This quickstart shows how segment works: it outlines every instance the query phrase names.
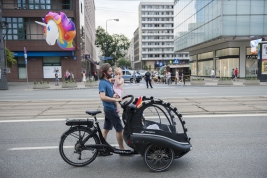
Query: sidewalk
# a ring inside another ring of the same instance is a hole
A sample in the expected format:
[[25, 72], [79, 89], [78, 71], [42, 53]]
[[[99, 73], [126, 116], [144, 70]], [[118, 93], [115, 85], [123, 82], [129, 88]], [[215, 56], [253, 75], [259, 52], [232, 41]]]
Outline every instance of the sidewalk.
[[[42, 89], [33, 89], [33, 82], [8, 82], [8, 86], [9, 90], [66, 90], [83, 89], [98, 88], [98, 86], [89, 87], [85, 87], [84, 83], [82, 82], [77, 82], [77, 87], [75, 88], [62, 88], [62, 82], [59, 82], [59, 86], [55, 86], [55, 84], [54, 82], [50, 82], [50, 88]], [[237, 81], [233, 81], [233, 85], [217, 85], [218, 79], [218, 78], [215, 80], [214, 81], [210, 78], [204, 78], [205, 84], [204, 86], [195, 86], [198, 87], [209, 87], [207, 86], [220, 87], [224, 86], [233, 87], [238, 87], [236, 86], [242, 87], [246, 87], [247, 85], [243, 85], [244, 79], [238, 79]], [[183, 86], [183, 83], [179, 83], [175, 84], [174, 82], [168, 86]], [[260, 82], [260, 86], [267, 86], [267, 82]], [[190, 81], [186, 81], [185, 84], [187, 86], [191, 86], [191, 85]], [[167, 86], [167, 84], [156, 84], [156, 86]], [[253, 86], [254, 85], [250, 85], [248, 86]]]

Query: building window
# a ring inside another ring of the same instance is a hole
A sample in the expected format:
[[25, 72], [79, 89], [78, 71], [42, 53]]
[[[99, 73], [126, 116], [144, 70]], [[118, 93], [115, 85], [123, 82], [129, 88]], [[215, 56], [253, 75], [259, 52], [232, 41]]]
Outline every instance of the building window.
[[8, 28], [2, 30], [3, 34], [7, 40], [16, 40], [25, 39], [25, 29], [24, 22], [23, 18], [13, 18], [5, 17], [7, 18], [2, 18], [2, 20], [7, 22], [8, 24]]
[[29, 0], [29, 9], [51, 9], [51, 0]]
[[246, 77], [257, 77], [258, 69], [258, 62], [257, 55], [251, 55], [251, 48], [247, 48], [246, 53]]
[[61, 66], [60, 57], [43, 57], [43, 66]]
[[18, 66], [18, 71], [19, 79], [26, 79], [27, 77], [26, 67], [25, 63], [25, 59], [23, 57], [19, 57], [18, 60], [17, 64]]

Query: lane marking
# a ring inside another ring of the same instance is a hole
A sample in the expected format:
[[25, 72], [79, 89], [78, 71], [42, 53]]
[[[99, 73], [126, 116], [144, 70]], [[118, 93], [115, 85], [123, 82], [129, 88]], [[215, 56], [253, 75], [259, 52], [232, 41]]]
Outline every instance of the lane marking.
[[[267, 116], [267, 114], [263, 113], [258, 113], [260, 114], [218, 114], [198, 115], [183, 115], [183, 118], [208, 118], [215, 117], [213, 118], [220, 117], [254, 117], [260, 117]], [[14, 120], [0, 120], [0, 123], [12, 123], [29, 122], [51, 122], [66, 121], [66, 118], [62, 119], [36, 119]], [[150, 119], [156, 119], [159, 117], [155, 116], [148, 116], [145, 118]], [[88, 119], [86, 118], [68, 118], [69, 120], [74, 119]], [[97, 120], [104, 120], [104, 118], [97, 118]], [[91, 119], [93, 119], [92, 117]]]
[[[41, 147], [24, 147], [10, 148], [6, 150], [13, 151], [17, 151], [32, 150], [42, 150], [46, 149], [44, 150], [49, 149], [57, 149], [60, 147], [58, 146], [45, 146]], [[113, 148], [114, 146], [116, 147], [120, 146], [117, 144], [110, 144]], [[74, 146], [64, 146], [64, 148], [74, 148]]]

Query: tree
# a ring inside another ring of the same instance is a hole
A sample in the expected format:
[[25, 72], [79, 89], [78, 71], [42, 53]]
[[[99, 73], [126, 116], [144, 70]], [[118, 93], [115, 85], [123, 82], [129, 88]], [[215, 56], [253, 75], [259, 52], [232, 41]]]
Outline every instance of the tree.
[[12, 52], [6, 48], [5, 49], [5, 58], [7, 62], [7, 67], [12, 68], [15, 63], [17, 62], [14, 58], [13, 52]]
[[103, 56], [109, 57], [110, 56], [114, 58], [112, 60], [108, 60], [106, 61], [112, 65], [110, 66], [114, 66], [116, 61], [120, 59], [121, 58], [125, 57], [126, 53], [126, 50], [128, 50], [130, 43], [127, 37], [122, 34], [119, 35], [117, 34], [112, 35], [112, 36], [107, 33], [106, 32], [102, 27], [98, 26], [98, 27], [96, 30], [96, 39], [95, 43], [97, 47], [100, 47], [102, 55]]
[[126, 67], [127, 68], [131, 67], [131, 62], [127, 60], [123, 59], [125, 58], [120, 58], [122, 59], [118, 60], [118, 67], [122, 68]]

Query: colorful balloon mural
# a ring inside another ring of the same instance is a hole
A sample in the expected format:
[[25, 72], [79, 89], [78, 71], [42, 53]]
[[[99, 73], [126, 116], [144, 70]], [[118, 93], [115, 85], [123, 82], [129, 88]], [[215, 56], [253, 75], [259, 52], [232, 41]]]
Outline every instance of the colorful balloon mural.
[[57, 40], [57, 44], [58, 42], [59, 47], [65, 50], [74, 50], [75, 48], [72, 43], [74, 38], [76, 35], [76, 31], [75, 24], [70, 20], [68, 18], [63, 12], [60, 12], [60, 14], [54, 12], [50, 12], [44, 17], [46, 18], [42, 18], [43, 22], [34, 21], [37, 23], [43, 26], [44, 26], [44, 34], [46, 37], [46, 42], [50, 45], [54, 45]]

